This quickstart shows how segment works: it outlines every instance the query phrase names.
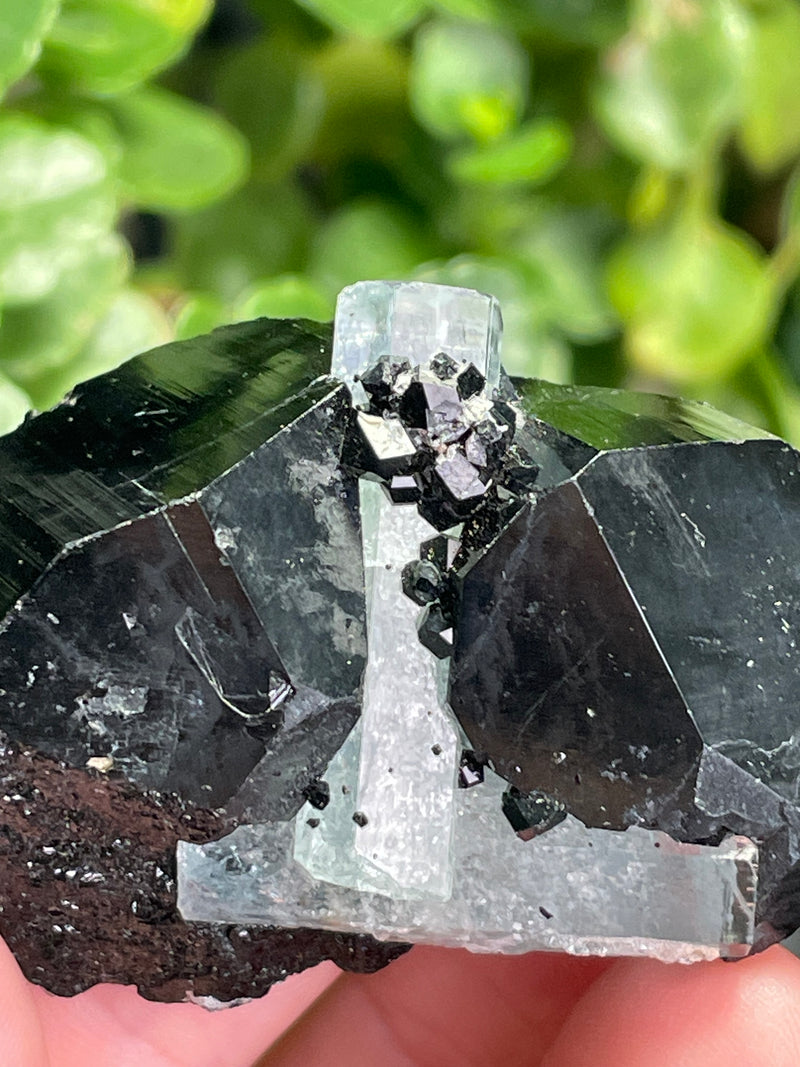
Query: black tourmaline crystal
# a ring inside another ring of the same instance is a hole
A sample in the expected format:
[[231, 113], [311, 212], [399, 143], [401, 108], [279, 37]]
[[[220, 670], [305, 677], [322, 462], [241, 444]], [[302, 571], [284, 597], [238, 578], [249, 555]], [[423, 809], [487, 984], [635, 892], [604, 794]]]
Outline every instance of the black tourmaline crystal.
[[[699, 406], [653, 397], [503, 380], [490, 396], [482, 373], [437, 352], [423, 375], [397, 351], [356, 379], [366, 401], [355, 411], [347, 388], [329, 376], [331, 327], [260, 319], [156, 350], [76, 389], [71, 398], [0, 441], [0, 805], [0, 928], [30, 979], [69, 994], [102, 980], [132, 982], [155, 1000], [207, 994], [223, 1000], [259, 994], [288, 973], [328, 958], [350, 969], [375, 970], [404, 949], [355, 934], [183, 922], [176, 905], [176, 841], [205, 844], [248, 824], [286, 824], [309, 802], [312, 833], [346, 791], [325, 774], [360, 718], [367, 618], [358, 478], [378, 480], [394, 503], [415, 503], [433, 530], [409, 550], [402, 588], [419, 607], [419, 640], [449, 664], [449, 702], [471, 747], [455, 749], [453, 789], [477, 796], [489, 772], [507, 779], [501, 810], [529, 848], [569, 815], [597, 828], [647, 827], [686, 843], [717, 844], [729, 833], [747, 835], [761, 846], [758, 913], [763, 944], [800, 924], [796, 866], [800, 857], [797, 630], [800, 608], [800, 456], [787, 445]], [[367, 836], [375, 824], [351, 796], [350, 832]], [[424, 755], [442, 765], [443, 749], [437, 742]], [[243, 861], [230, 854], [225, 871], [235, 876]]]
[[[291, 818], [311, 792], [323, 806], [320, 777], [356, 720], [364, 653], [364, 588], [354, 487], [338, 467], [351, 404], [345, 390], [328, 376], [331, 327], [263, 320], [219, 329], [212, 336], [159, 349], [78, 388], [68, 400], [0, 441], [0, 682], [0, 728], [3, 732], [0, 929], [29, 977], [60, 993], [74, 993], [99, 981], [135, 982], [147, 997], [179, 1000], [188, 992], [226, 999], [259, 994], [286, 974], [327, 958], [358, 970], [380, 967], [399, 951], [366, 938], [186, 925], [176, 912], [175, 840], [214, 840], [244, 818]], [[59, 923], [65, 895], [79, 910]]]

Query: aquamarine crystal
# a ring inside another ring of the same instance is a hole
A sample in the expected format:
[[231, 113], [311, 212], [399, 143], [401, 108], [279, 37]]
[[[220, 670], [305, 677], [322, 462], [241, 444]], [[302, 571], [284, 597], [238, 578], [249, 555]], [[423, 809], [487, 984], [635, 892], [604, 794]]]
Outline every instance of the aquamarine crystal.
[[624, 832], [587, 828], [571, 816], [536, 841], [524, 842], [510, 831], [499, 809], [505, 782], [489, 771], [482, 786], [458, 792], [453, 857], [453, 888], [449, 899], [404, 899], [385, 890], [355, 891], [311, 876], [292, 859], [293, 826], [288, 823], [241, 827], [222, 841], [204, 845], [179, 844], [179, 907], [185, 917], [206, 922], [271, 924], [369, 932], [380, 939], [419, 942], [507, 953], [554, 949], [580, 955], [647, 955], [680, 962], [746, 955], [753, 936], [757, 849], [747, 838], [729, 837], [716, 847], [681, 844], [662, 833], [633, 827]]
[[[342, 291], [337, 307], [331, 372], [347, 384], [359, 411], [356, 422], [368, 470], [357, 480], [366, 599], [367, 659], [361, 685], [361, 718], [327, 768], [325, 808], [306, 802], [292, 821], [244, 825], [218, 843], [178, 846], [180, 908], [186, 918], [209, 922], [253, 922], [368, 932], [379, 938], [467, 946], [475, 950], [514, 952], [552, 948], [581, 953], [652, 955], [671, 961], [742, 955], [753, 940], [758, 849], [746, 836], [722, 835], [718, 843], [684, 843], [655, 828], [610, 829], [582, 823], [553, 796], [518, 791], [512, 766], [502, 779], [471, 746], [450, 705], [453, 595], [443, 575], [466, 561], [476, 527], [445, 529], [462, 516], [504, 514], [508, 525], [541, 471], [573, 462], [582, 467], [594, 453], [579, 442], [558, 443], [499, 395], [500, 316], [494, 299], [474, 292], [418, 283], [364, 282]], [[510, 578], [520, 566], [513, 553], [506, 568], [477, 592], [481, 610], [516, 597]], [[502, 455], [510, 494], [493, 496]], [[600, 794], [617, 776], [613, 766], [599, 776]], [[491, 522], [478, 518], [481, 539], [492, 541]], [[571, 757], [554, 747], [549, 758], [556, 768]], [[540, 605], [519, 602], [515, 613], [536, 613]], [[528, 827], [524, 813], [552, 812]], [[490, 696], [491, 707], [502, 712], [503, 694]], [[479, 655], [481, 635], [465, 627]], [[525, 654], [534, 664], [541, 650], [532, 645]], [[684, 761], [689, 769], [694, 750], [686, 749]], [[597, 714], [587, 703], [585, 722]]]
[[413, 366], [426, 364], [441, 350], [459, 364], [473, 363], [483, 374], [491, 387], [497, 384], [500, 371], [500, 349], [502, 322], [498, 302], [491, 296], [469, 289], [418, 282], [364, 281], [343, 289], [337, 300], [331, 374], [352, 388], [361, 374], [382, 356], [389, 355], [405, 359]]

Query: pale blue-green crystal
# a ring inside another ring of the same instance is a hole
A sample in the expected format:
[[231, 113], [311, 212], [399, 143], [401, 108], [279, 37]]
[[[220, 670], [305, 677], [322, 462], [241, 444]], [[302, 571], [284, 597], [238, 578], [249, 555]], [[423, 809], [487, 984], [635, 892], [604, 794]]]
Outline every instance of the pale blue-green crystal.
[[746, 955], [753, 936], [758, 848], [744, 837], [729, 837], [716, 847], [677, 843], [662, 832], [631, 828], [624, 832], [587, 828], [571, 816], [541, 837], [524, 843], [511, 831], [501, 812], [500, 797], [507, 784], [489, 771], [482, 786], [457, 792], [453, 858], [453, 885], [450, 899], [401, 899], [385, 893], [356, 890], [314, 879], [292, 859], [292, 823], [241, 827], [225, 839], [205, 845], [178, 843], [179, 907], [184, 918], [203, 922], [262, 923], [371, 933], [381, 939], [467, 947], [473, 950], [519, 953], [535, 950], [558, 950], [580, 955], [648, 955], [672, 962]]
[[[367, 661], [363, 684], [361, 721], [330, 765], [326, 776], [333, 800], [319, 813], [304, 805], [297, 817], [295, 859], [317, 878], [354, 888], [390, 891], [399, 898], [430, 895], [446, 899], [451, 892], [454, 803], [460, 746], [458, 727], [446, 704], [447, 662], [438, 659], [419, 641], [416, 624], [421, 609], [403, 593], [401, 576], [404, 565], [418, 555], [420, 543], [437, 533], [420, 515], [414, 504], [393, 504], [380, 484], [363, 478], [359, 484], [367, 610]], [[351, 817], [357, 812], [366, 822], [358, 826]]]
[[331, 374], [353, 389], [357, 377], [385, 355], [407, 360], [413, 366], [426, 364], [437, 352], [444, 351], [458, 364], [473, 363], [486, 379], [489, 389], [496, 387], [499, 381], [502, 322], [499, 306], [494, 297], [469, 289], [420, 282], [362, 281], [343, 289], [337, 300]]

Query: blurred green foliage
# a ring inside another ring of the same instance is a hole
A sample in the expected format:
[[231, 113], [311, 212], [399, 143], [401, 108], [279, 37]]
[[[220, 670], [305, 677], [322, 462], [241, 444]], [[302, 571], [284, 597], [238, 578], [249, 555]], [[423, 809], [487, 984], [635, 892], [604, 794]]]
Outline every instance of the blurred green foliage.
[[360, 277], [435, 279], [490, 290], [501, 300], [506, 323], [505, 362], [511, 371], [562, 381], [631, 385], [703, 398], [800, 443], [800, 7], [793, 0], [379, 0], [200, 0], [4, 0], [0, 20], [0, 429], [12, 427], [30, 405], [48, 407], [74, 384], [149, 346], [255, 315], [331, 317], [337, 290]]

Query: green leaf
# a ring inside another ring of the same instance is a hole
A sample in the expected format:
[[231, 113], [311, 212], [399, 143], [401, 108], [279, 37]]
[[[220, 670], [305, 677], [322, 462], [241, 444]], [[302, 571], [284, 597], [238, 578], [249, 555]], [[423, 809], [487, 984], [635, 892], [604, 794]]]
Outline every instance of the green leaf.
[[5, 309], [0, 328], [0, 370], [31, 395], [34, 404], [40, 408], [48, 407], [61, 396], [60, 371], [78, 354], [124, 280], [129, 267], [127, 250], [119, 238], [109, 235], [83, 248], [83, 258], [61, 278], [58, 286], [38, 303]]
[[787, 237], [800, 243], [800, 164], [794, 169], [787, 182], [784, 194], [781, 213], [781, 231], [783, 237]]
[[567, 124], [557, 119], [540, 119], [521, 127], [509, 136], [490, 143], [463, 150], [450, 159], [450, 171], [456, 179], [463, 182], [499, 186], [526, 184], [534, 185], [543, 183], [559, 171], [568, 158], [572, 149], [572, 134]]
[[626, 325], [626, 346], [630, 357], [642, 372], [676, 385], [693, 385], [729, 375], [761, 341], [768, 330], [774, 309], [772, 286], [766, 260], [742, 231], [694, 212], [684, 212], [657, 231], [626, 239], [613, 255], [609, 265], [610, 295]]
[[41, 66], [44, 71], [58, 76], [89, 92], [112, 93], [130, 88], [165, 66], [183, 52], [211, 10], [212, 0], [63, 0], [60, 13], [47, 36]]
[[301, 275], [287, 274], [276, 278], [260, 281], [245, 292], [234, 308], [232, 321], [248, 320], [260, 317], [279, 318], [305, 318], [324, 322], [332, 320], [334, 312], [334, 301], [323, 293], [314, 283]]
[[425, 5], [424, 0], [297, 0], [300, 4], [334, 29], [365, 37], [389, 38], [407, 29], [417, 20]]
[[230, 321], [225, 305], [218, 297], [210, 293], [196, 293], [188, 295], [181, 307], [174, 322], [175, 340], [185, 340], [208, 332]]
[[535, 0], [502, 0], [508, 23], [521, 32], [539, 34], [545, 38], [580, 46], [605, 46], [620, 36], [625, 27], [628, 4], [626, 0]]
[[316, 236], [308, 273], [331, 295], [357, 280], [373, 278], [398, 278], [407, 276], [420, 261], [430, 258], [432, 248], [423, 232], [408, 215], [396, 206], [372, 199], [350, 203], [330, 218]]
[[800, 149], [800, 9], [795, 0], [768, 0], [752, 7], [753, 25], [751, 50], [744, 72], [744, 109], [739, 132], [741, 146], [755, 166], [765, 173], [774, 172], [796, 157]]
[[235, 50], [220, 66], [215, 80], [213, 102], [249, 141], [257, 176], [263, 180], [276, 181], [284, 177], [300, 162], [317, 132], [322, 115], [325, 98], [320, 75], [290, 41], [268, 37], [249, 47]]
[[0, 18], [0, 98], [11, 83], [19, 78], [36, 62], [41, 49], [41, 40], [53, 21], [58, 10], [59, 0], [5, 0]]
[[185, 288], [211, 292], [232, 303], [247, 286], [265, 276], [299, 268], [304, 262], [311, 230], [311, 218], [305, 201], [294, 186], [250, 183], [229, 198], [206, 209], [181, 216], [174, 220], [174, 264]]
[[543, 203], [536, 210], [528, 209], [529, 223], [514, 236], [509, 248], [526, 267], [534, 280], [534, 300], [542, 328], [556, 329], [573, 340], [581, 342], [595, 342], [607, 338], [617, 327], [617, 319], [604, 291], [602, 264], [613, 224], [606, 215], [597, 211], [581, 209], [571, 211]]
[[508, 14], [508, 9], [502, 0], [433, 0], [432, 7], [456, 18], [481, 22], [502, 23], [504, 15]]
[[595, 111], [614, 141], [633, 156], [669, 170], [682, 170], [692, 167], [733, 124], [740, 104], [741, 79], [739, 73], [745, 57], [746, 23], [734, 0], [683, 0], [679, 3], [654, 3], [650, 0], [638, 0], [632, 29], [606, 57], [604, 75], [595, 94]]
[[7, 304], [39, 300], [55, 288], [63, 274], [73, 270], [84, 254], [86, 247], [102, 237], [113, 225], [116, 214], [116, 203], [107, 179], [106, 162], [101, 152], [84, 138], [70, 131], [54, 129], [26, 117], [10, 115], [0, 119], [0, 289]]
[[408, 113], [406, 96], [409, 61], [403, 51], [392, 43], [347, 38], [333, 40], [314, 57], [313, 66], [322, 84], [325, 105], [320, 128], [313, 146], [313, 161], [328, 166], [348, 158], [375, 158], [396, 161], [402, 154], [408, 142], [407, 131], [412, 124]]
[[583, 46], [603, 46], [618, 38], [626, 27], [627, 0], [520, 0], [433, 0], [433, 8], [461, 18], [507, 26], [526, 38], [531, 34], [543, 38], [547, 44], [554, 42]]
[[444, 138], [455, 139], [468, 135], [479, 141], [490, 141], [506, 133], [519, 119], [526, 104], [529, 79], [529, 61], [527, 53], [515, 39], [489, 27], [465, 23], [432, 22], [415, 34], [410, 80], [410, 100], [417, 119], [433, 133]]
[[5, 376], [0, 373], [0, 434], [5, 434], [16, 428], [32, 405], [29, 396]]
[[247, 145], [237, 130], [208, 109], [162, 89], [147, 87], [110, 99], [106, 105], [118, 133], [122, 149], [119, 172], [125, 196], [138, 206], [156, 211], [187, 210], [205, 206], [236, 187], [245, 178], [248, 162]]

